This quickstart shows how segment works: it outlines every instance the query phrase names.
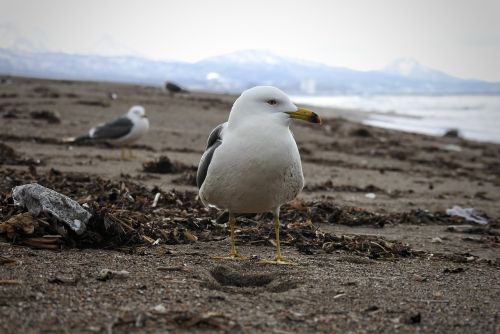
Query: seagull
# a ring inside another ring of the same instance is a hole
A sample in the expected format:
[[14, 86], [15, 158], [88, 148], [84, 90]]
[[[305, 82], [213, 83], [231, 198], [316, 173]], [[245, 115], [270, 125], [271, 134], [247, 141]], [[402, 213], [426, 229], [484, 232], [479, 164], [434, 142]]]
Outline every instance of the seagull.
[[[130, 108], [126, 114], [107, 123], [103, 123], [91, 128], [87, 134], [79, 137], [66, 139], [65, 142], [98, 141], [104, 141], [108, 142], [121, 147], [121, 160], [125, 159], [124, 147], [136, 141], [145, 134], [146, 134], [149, 129], [149, 122], [144, 107], [137, 105]], [[129, 147], [129, 154], [130, 158], [134, 158], [131, 150]]]
[[273, 216], [276, 244], [276, 255], [273, 261], [263, 261], [278, 264], [291, 264], [281, 255], [279, 233], [280, 223], [279, 219], [280, 207], [295, 198], [303, 188], [304, 180], [299, 152], [292, 133], [289, 128], [292, 118], [320, 124], [320, 117], [312, 111], [295, 106], [286, 94], [279, 89], [271, 86], [257, 86], [243, 92], [233, 105], [227, 122], [218, 125], [209, 136], [205, 151], [200, 161], [197, 173], [197, 182], [200, 200], [206, 205], [228, 210], [229, 214], [230, 240], [229, 256], [217, 257], [221, 259], [242, 259], [236, 250], [234, 238], [235, 214], [272, 212]]

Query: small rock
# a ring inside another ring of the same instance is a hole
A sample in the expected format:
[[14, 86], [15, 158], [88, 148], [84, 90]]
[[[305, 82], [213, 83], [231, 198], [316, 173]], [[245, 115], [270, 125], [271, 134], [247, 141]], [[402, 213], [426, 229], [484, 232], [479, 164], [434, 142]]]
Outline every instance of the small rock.
[[428, 280], [428, 278], [417, 274], [414, 274], [412, 278], [413, 278], [414, 281], [420, 282], [424, 282]]
[[166, 314], [168, 312], [166, 308], [163, 304], [159, 304], [155, 306], [152, 309], [153, 312], [159, 314]]
[[432, 243], [443, 243], [443, 240], [439, 237], [433, 237], [431, 240]]
[[376, 194], [374, 193], [367, 193], [366, 192], [365, 197], [369, 199], [374, 199], [376, 198]]
[[130, 273], [129, 272], [124, 270], [118, 271], [107, 269], [102, 269], [99, 273], [97, 277], [98, 280], [105, 281], [112, 278], [121, 278], [121, 279], [129, 277]]

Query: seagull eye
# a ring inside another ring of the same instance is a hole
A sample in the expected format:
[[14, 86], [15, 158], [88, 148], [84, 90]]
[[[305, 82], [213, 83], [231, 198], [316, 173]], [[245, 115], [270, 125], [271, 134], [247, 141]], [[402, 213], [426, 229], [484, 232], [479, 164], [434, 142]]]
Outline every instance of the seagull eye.
[[272, 100], [268, 100], [267, 103], [270, 105], [276, 105], [277, 103], [278, 102], [274, 99], [270, 99]]

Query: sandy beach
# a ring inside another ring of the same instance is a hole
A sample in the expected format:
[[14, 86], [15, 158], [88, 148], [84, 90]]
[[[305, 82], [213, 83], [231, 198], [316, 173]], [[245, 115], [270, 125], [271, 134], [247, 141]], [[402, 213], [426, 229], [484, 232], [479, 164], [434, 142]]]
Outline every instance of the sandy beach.
[[[0, 233], [0, 332], [10, 333], [27, 332], [135, 333], [180, 332], [277, 333], [309, 332], [404, 333], [494, 333], [500, 331], [500, 228], [500, 145], [469, 141], [454, 137], [433, 137], [365, 126], [358, 123], [364, 113], [331, 109], [321, 126], [296, 122], [291, 126], [301, 153], [306, 185], [298, 200], [285, 207], [283, 216], [284, 252], [297, 266], [274, 266], [258, 262], [273, 255], [271, 223], [266, 215], [240, 217], [236, 243], [247, 261], [225, 262], [213, 259], [228, 248], [227, 234], [219, 211], [204, 209], [197, 199], [193, 179], [210, 130], [227, 118], [235, 96], [193, 92], [172, 95], [160, 88], [121, 84], [43, 80], [3, 76], [0, 85], [0, 224], [25, 210], [12, 206], [11, 187], [37, 181], [101, 212], [108, 202], [113, 215], [140, 230], [141, 239], [66, 242], [71, 236], [58, 243], [57, 251], [23, 245], [23, 236], [13, 240]], [[151, 123], [151, 131], [132, 148], [136, 158], [120, 161], [120, 150], [104, 144], [64, 144], [61, 139], [85, 134], [90, 127], [120, 115], [136, 104], [144, 105]], [[445, 214], [446, 209], [456, 206], [473, 208], [490, 222], [487, 226], [478, 226]], [[176, 165], [174, 173], [145, 172], [144, 164], [156, 162], [166, 156]], [[102, 269], [127, 270], [127, 278], [95, 279]], [[157, 192], [163, 193], [157, 209], [150, 206]], [[42, 110], [56, 116], [56, 121], [39, 114]], [[113, 188], [119, 199], [108, 200]], [[121, 198], [127, 193], [133, 198], [130, 203]], [[449, 226], [463, 226], [452, 231]], [[314, 108], [322, 116], [323, 109]]]

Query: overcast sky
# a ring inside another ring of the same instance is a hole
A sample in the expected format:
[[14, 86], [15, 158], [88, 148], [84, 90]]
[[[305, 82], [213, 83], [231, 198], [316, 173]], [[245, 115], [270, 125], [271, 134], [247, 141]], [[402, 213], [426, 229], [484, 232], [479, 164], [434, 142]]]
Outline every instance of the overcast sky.
[[266, 0], [239, 1], [233, 0], [180, 0], [128, 1], [86, 0], [82, 1], [62, 0], [0, 0], [0, 47], [18, 46], [27, 49], [106, 54], [134, 54], [157, 59], [174, 59], [194, 61], [210, 56], [242, 49], [265, 49], [289, 56], [319, 61], [327, 64], [364, 70], [381, 68], [396, 58], [411, 57], [426, 65], [460, 77], [500, 81], [500, 0], [407, 0], [347, 0], [343, 1], [297, 0], [280, 1]]

